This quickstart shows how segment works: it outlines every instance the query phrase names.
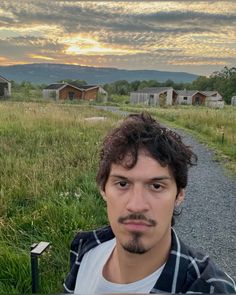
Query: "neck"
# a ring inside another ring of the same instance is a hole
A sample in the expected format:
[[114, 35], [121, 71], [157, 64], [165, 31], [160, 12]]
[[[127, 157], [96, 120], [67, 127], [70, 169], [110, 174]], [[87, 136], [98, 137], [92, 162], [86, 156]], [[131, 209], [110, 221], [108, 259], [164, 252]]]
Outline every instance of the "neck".
[[103, 272], [104, 277], [109, 281], [114, 283], [125, 284], [134, 282], [142, 279], [146, 277], [155, 271], [159, 268], [166, 262], [168, 258], [171, 245], [171, 231], [169, 231], [165, 238], [147, 252], [143, 254], [136, 254], [130, 253], [126, 250], [123, 247], [118, 241], [114, 250], [112, 254], [104, 267]]

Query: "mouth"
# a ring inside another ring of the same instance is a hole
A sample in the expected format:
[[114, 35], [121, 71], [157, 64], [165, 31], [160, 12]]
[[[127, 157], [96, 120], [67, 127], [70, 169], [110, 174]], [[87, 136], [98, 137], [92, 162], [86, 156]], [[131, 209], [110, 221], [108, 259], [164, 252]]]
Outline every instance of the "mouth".
[[147, 231], [150, 227], [154, 226], [153, 225], [147, 222], [139, 220], [127, 220], [122, 223], [124, 226], [126, 230], [134, 232], [142, 232]]
[[158, 223], [154, 220], [146, 217], [144, 214], [140, 213], [131, 213], [131, 214], [124, 216], [122, 216], [118, 218], [118, 222], [122, 224], [127, 231], [132, 232], [143, 232], [147, 231], [152, 227], [156, 226], [157, 224]]

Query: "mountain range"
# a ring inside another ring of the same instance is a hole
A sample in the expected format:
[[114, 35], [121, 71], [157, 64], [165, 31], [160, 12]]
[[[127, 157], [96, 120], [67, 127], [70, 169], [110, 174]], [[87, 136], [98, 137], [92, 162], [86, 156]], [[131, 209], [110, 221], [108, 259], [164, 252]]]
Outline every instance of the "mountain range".
[[24, 81], [28, 81], [35, 84], [41, 84], [43, 83], [47, 84], [54, 83], [63, 79], [84, 80], [89, 84], [101, 84], [110, 83], [119, 80], [126, 80], [130, 82], [136, 80], [156, 80], [160, 82], [164, 82], [169, 79], [177, 83], [182, 82], [191, 82], [199, 76], [184, 72], [174, 72], [151, 70], [128, 70], [113, 68], [91, 67], [76, 65], [61, 64], [41, 63], [35, 63], [33, 64], [26, 64], [6, 66], [0, 66], [0, 75], [9, 80], [13, 80], [18, 83]]

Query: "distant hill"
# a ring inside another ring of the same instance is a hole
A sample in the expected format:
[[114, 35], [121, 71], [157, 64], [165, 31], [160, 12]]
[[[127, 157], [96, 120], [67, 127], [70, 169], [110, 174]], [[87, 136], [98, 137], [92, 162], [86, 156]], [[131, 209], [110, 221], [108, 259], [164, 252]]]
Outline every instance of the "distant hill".
[[48, 84], [65, 79], [76, 79], [85, 80], [89, 84], [101, 84], [110, 83], [119, 80], [126, 80], [130, 82], [136, 80], [156, 80], [160, 82], [164, 82], [169, 79], [177, 83], [180, 82], [191, 82], [199, 76], [193, 74], [182, 72], [173, 72], [149, 70], [124, 70], [113, 68], [102, 68], [81, 66], [77, 65], [59, 64], [48, 64], [44, 63], [38, 64], [29, 64], [6, 66], [0, 66], [0, 74], [9, 80], [13, 80], [17, 82], [21, 82], [25, 80], [35, 84], [40, 84], [44, 83]]

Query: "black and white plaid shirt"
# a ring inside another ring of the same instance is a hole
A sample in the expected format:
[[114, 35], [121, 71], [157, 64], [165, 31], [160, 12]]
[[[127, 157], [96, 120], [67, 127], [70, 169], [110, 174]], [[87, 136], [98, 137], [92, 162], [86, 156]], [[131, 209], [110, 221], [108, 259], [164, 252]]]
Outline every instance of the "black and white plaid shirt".
[[[235, 283], [227, 274], [218, 269], [212, 260], [207, 256], [205, 256], [185, 245], [177, 236], [174, 230], [172, 228], [172, 241], [170, 254], [165, 266], [158, 280], [157, 280], [150, 293], [232, 293], [236, 293]], [[74, 292], [77, 275], [79, 270], [80, 264], [85, 253], [100, 244], [114, 238], [114, 234], [109, 226], [92, 231], [78, 233], [75, 237], [71, 245], [70, 256], [70, 272], [65, 281], [64, 286], [64, 293], [72, 293]]]

